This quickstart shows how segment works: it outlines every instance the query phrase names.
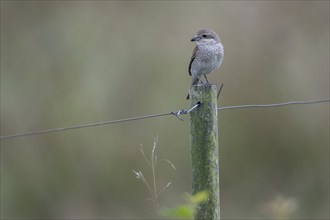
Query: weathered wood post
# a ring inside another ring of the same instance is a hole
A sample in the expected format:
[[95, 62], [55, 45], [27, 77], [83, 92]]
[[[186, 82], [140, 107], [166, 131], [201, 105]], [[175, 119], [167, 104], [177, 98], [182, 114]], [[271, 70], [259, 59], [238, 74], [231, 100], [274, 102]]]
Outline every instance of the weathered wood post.
[[200, 85], [195, 85], [190, 87], [190, 105], [191, 107], [200, 101], [201, 105], [190, 113], [190, 140], [191, 152], [192, 174], [192, 190], [193, 194], [204, 190], [208, 192], [208, 198], [206, 202], [198, 205], [195, 216], [195, 219], [205, 219], [209, 220], [214, 219], [220, 219], [219, 175], [218, 150], [218, 136], [217, 103], [217, 86], [210, 84], [204, 84]]

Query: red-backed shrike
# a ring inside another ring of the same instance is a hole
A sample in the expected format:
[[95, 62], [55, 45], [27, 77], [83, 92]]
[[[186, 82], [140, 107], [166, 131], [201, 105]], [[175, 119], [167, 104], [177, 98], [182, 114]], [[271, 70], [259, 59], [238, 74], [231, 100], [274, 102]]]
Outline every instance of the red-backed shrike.
[[[192, 41], [196, 42], [197, 45], [195, 46], [189, 65], [189, 74], [192, 78], [192, 82], [191, 85], [197, 85], [203, 75], [205, 79], [208, 84], [208, 81], [206, 75], [210, 73], [214, 70], [220, 67], [223, 60], [224, 53], [224, 49], [219, 37], [217, 33], [209, 29], [202, 29], [196, 33], [191, 40]], [[189, 99], [189, 95], [188, 93], [187, 99]]]

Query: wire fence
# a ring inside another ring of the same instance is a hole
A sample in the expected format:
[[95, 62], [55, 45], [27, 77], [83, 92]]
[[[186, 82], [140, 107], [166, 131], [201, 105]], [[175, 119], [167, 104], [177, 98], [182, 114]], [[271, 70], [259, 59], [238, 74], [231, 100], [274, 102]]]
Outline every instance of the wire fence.
[[[101, 122], [84, 124], [67, 127], [48, 129], [22, 133], [0, 136], [0, 141], [11, 139], [28, 136], [32, 136], [44, 134], [49, 133], [62, 132], [64, 131], [78, 129], [91, 127], [107, 125], [111, 124], [128, 122], [138, 120], [153, 118], [173, 115], [182, 121], [183, 120], [180, 115], [188, 114], [195, 109], [201, 104], [199, 102], [191, 108], [187, 110], [172, 111], [165, 113], [155, 114], [128, 118], [115, 120]], [[246, 105], [228, 106], [220, 107], [216, 109], [218, 110], [238, 109], [245, 108], [266, 108], [279, 107], [291, 105], [302, 105], [322, 103], [330, 102], [330, 99], [319, 99], [321, 100], [303, 101], [292, 101], [280, 103], [270, 104], [250, 104]]]

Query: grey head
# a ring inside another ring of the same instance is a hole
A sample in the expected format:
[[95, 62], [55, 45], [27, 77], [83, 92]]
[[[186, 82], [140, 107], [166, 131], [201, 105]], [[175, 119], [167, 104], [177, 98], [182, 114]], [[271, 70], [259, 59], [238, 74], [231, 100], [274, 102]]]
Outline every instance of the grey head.
[[220, 39], [217, 33], [210, 29], [201, 29], [195, 34], [191, 40], [192, 41], [194, 41], [198, 44], [196, 45], [205, 44], [219, 43], [220, 41]]

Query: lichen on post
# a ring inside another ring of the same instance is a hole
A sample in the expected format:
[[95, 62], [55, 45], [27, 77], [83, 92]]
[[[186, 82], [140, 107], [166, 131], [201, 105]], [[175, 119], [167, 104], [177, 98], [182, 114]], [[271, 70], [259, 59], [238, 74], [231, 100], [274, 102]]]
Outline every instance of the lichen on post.
[[198, 205], [195, 216], [195, 219], [220, 219], [219, 175], [219, 164], [218, 160], [219, 156], [218, 149], [218, 131], [217, 108], [217, 89], [216, 85], [208, 84], [200, 84], [198, 85], [191, 86], [190, 91], [190, 107], [195, 106], [199, 101], [201, 105], [190, 113], [190, 137], [191, 155], [192, 177], [192, 188], [193, 194], [204, 190], [208, 192], [208, 198], [206, 202]]

